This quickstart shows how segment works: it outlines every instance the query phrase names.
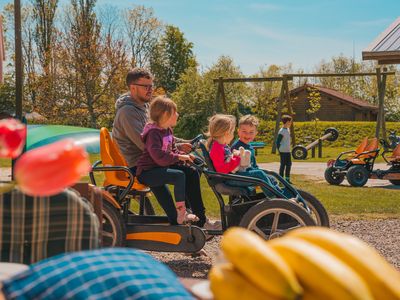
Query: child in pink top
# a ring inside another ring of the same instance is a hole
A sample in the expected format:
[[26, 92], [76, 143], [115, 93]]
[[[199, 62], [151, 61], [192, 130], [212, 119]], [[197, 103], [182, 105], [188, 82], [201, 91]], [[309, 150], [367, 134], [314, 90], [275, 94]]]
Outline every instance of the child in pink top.
[[[207, 144], [209, 151], [210, 157], [213, 163], [216, 172], [225, 173], [225, 174], [234, 172], [238, 175], [251, 177], [261, 179], [271, 186], [270, 180], [267, 175], [263, 170], [254, 168], [247, 168], [245, 171], [241, 170], [237, 171], [241, 159], [237, 152], [232, 153], [228, 145], [234, 137], [234, 133], [236, 122], [235, 116], [218, 114], [210, 118], [208, 132], [209, 138]], [[255, 185], [248, 183], [230, 180], [225, 183], [234, 186], [244, 186]], [[267, 188], [261, 188], [266, 196], [274, 196], [274, 194]]]

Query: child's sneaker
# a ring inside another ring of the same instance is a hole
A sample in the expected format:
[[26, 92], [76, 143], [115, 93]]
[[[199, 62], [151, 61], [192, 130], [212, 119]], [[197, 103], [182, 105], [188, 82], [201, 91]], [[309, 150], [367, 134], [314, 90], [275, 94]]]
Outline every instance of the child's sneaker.
[[177, 223], [179, 224], [183, 224], [195, 222], [199, 221], [199, 219], [196, 215], [187, 212], [185, 205], [181, 205], [176, 207], [177, 213]]

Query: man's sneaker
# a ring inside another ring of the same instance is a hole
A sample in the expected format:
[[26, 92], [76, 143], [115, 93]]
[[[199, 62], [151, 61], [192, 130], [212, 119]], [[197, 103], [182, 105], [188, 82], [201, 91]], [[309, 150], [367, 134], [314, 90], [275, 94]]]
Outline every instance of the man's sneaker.
[[205, 224], [203, 225], [203, 229], [208, 230], [222, 230], [222, 224], [220, 220], [212, 221], [210, 221], [207, 217]]

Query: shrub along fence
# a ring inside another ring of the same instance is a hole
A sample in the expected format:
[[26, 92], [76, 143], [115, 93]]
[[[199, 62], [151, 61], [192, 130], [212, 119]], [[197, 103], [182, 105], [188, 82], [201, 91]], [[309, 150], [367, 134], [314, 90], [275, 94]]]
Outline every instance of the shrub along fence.
[[[358, 145], [363, 138], [367, 136], [370, 138], [374, 137], [376, 124], [375, 122], [360, 122], [340, 121], [336, 122], [322, 121], [314, 122], [295, 122], [296, 144], [307, 144], [321, 136], [326, 128], [333, 127], [339, 131], [339, 138], [333, 142], [324, 142], [324, 147], [349, 147]], [[271, 145], [273, 138], [273, 134], [275, 123], [274, 121], [261, 121], [258, 130], [257, 141], [261, 141], [265, 142], [269, 145]], [[400, 136], [400, 122], [386, 122], [387, 135], [390, 130], [396, 130]]]

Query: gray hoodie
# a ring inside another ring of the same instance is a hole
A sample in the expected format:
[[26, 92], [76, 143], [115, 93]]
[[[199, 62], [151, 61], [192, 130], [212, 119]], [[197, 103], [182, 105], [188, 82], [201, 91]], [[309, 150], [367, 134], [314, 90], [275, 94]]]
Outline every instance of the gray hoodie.
[[141, 134], [145, 125], [148, 121], [148, 103], [142, 106], [133, 100], [129, 94], [124, 94], [115, 102], [116, 114], [113, 125], [112, 135], [119, 147], [122, 154], [127, 162], [128, 166], [132, 167], [136, 166], [139, 158], [143, 152], [144, 148], [143, 142], [141, 138]]

